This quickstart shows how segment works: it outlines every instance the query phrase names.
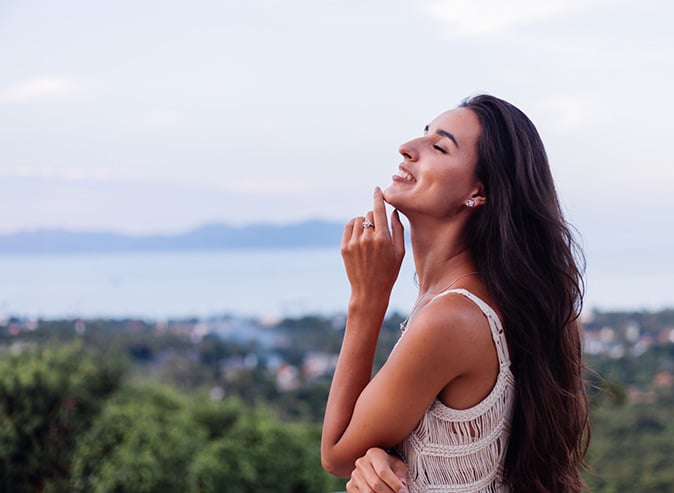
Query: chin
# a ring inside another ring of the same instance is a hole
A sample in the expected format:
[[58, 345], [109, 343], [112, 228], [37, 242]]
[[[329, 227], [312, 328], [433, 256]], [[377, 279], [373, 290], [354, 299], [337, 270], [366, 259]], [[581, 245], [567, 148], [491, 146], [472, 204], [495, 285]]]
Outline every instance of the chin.
[[386, 203], [393, 207], [402, 213], [404, 206], [404, 199], [399, 192], [395, 190], [395, 185], [392, 185], [383, 191], [383, 197]]
[[410, 208], [409, 196], [405, 197], [404, 193], [398, 190], [395, 190], [395, 185], [390, 185], [387, 189], [383, 190], [383, 197], [386, 203], [396, 209], [403, 216], [407, 217], [407, 212]]
[[395, 193], [391, 190], [393, 187], [393, 185], [390, 185], [390, 186], [383, 190], [383, 197], [386, 202], [395, 207], [395, 204], [392, 202], [395, 201]]

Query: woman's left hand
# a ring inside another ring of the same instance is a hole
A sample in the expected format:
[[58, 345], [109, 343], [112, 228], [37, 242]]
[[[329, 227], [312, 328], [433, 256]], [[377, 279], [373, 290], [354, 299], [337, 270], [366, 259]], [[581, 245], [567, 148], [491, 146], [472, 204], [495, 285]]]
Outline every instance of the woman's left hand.
[[341, 251], [351, 288], [351, 303], [362, 301], [371, 305], [379, 301], [387, 304], [393, 286], [400, 270], [405, 251], [403, 226], [397, 211], [393, 211], [391, 218], [391, 230], [388, 223], [382, 190], [378, 186], [374, 192], [374, 201], [373, 210], [368, 212], [365, 217], [356, 217], [346, 224], [341, 247]]
[[364, 456], [356, 460], [354, 470], [352, 471], [350, 480], [346, 484], [347, 493], [407, 493], [406, 479], [407, 467], [404, 462], [396, 457], [390, 455], [381, 448], [370, 448]]

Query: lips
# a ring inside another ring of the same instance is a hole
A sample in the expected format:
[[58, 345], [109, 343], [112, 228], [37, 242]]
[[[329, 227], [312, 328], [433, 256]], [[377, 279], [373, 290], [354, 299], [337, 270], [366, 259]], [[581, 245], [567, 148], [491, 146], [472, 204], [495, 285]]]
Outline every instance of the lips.
[[413, 176], [401, 165], [400, 167], [399, 165], [399, 170], [396, 174], [395, 177], [396, 177], [408, 182], [414, 182], [415, 180]]

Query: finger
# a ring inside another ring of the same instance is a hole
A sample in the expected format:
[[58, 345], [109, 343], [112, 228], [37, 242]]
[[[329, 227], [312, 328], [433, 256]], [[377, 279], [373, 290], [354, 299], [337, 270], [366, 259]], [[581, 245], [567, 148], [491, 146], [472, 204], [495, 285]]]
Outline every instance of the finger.
[[[400, 482], [399, 480], [393, 477], [386, 478], [386, 474], [380, 474], [384, 471], [376, 471], [373, 464], [368, 464], [368, 466], [363, 468], [362, 473], [363, 486], [359, 489], [373, 493], [398, 493], [398, 491], [395, 487], [395, 481]], [[387, 469], [388, 473], [392, 473], [391, 469]]]
[[392, 469], [396, 476], [402, 479], [405, 484], [406, 482], [406, 477], [408, 468], [406, 464], [401, 460], [395, 457], [391, 457], [390, 460]]
[[374, 226], [365, 228], [363, 225], [363, 230], [371, 229], [376, 230], [375, 220], [374, 216], [373, 211], [370, 211], [366, 214], [365, 221], [368, 221]]
[[392, 492], [396, 493], [406, 490], [406, 466], [401, 460], [390, 455], [384, 450], [377, 448], [372, 448], [366, 454], [369, 467], [365, 470], [367, 479], [371, 489], [378, 493], [388, 493]]
[[353, 479], [350, 479], [346, 484], [346, 489], [347, 493], [358, 493], [361, 491]]
[[352, 219], [345, 225], [342, 240], [342, 247], [343, 247], [348, 243], [351, 238], [353, 233], [354, 223], [355, 219]]
[[405, 249], [404, 238], [404, 227], [400, 219], [397, 209], [395, 209], [391, 215], [391, 220], [392, 240], [395, 250], [404, 254]]
[[383, 198], [383, 194], [380, 188], [376, 187], [374, 192], [373, 201], [374, 203], [373, 212], [375, 228], [379, 230], [380, 234], [388, 234], [389, 232], [384, 199]]
[[356, 218], [355, 217], [352, 232], [351, 240], [353, 241], [357, 241], [359, 237], [362, 233], [364, 228], [363, 227], [363, 222], [365, 221], [365, 217], [360, 216]]

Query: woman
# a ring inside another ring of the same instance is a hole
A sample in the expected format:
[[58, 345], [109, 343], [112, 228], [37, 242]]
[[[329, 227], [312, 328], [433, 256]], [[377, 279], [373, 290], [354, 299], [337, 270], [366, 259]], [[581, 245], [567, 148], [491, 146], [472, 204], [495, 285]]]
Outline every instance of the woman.
[[[582, 294], [581, 272], [574, 255], [575, 243], [560, 209], [543, 145], [531, 121], [511, 104], [484, 94], [464, 101], [459, 107], [440, 115], [427, 126], [423, 135], [401, 146], [402, 163], [387, 190], [375, 190], [373, 211], [346, 224], [341, 251], [351, 288], [345, 334], [326, 409], [321, 450], [324, 468], [337, 476], [351, 476], [349, 491], [500, 492], [575, 492], [583, 489], [580, 473], [589, 430], [587, 403], [584, 387], [579, 316]], [[403, 228], [397, 211], [407, 216], [420, 292], [397, 345], [376, 375], [371, 377], [378, 334], [404, 254]], [[384, 202], [395, 207], [389, 228]], [[404, 459], [406, 467], [381, 449], [393, 450]]]

